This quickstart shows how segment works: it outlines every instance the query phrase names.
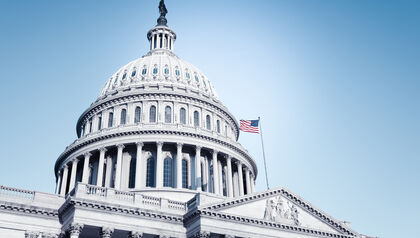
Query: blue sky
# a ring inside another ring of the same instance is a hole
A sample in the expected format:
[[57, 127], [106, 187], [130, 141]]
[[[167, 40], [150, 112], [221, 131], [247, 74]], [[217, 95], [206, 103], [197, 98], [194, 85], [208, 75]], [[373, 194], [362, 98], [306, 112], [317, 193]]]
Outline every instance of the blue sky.
[[[169, 24], [178, 34], [175, 50], [176, 54], [201, 69], [210, 79], [224, 103], [238, 119], [254, 119], [261, 115], [268, 165], [268, 174], [271, 187], [284, 186], [336, 218], [351, 221], [354, 229], [361, 233], [383, 237], [415, 237], [420, 223], [418, 202], [420, 198], [420, 77], [420, 13], [420, 5], [415, 1], [292, 1], [263, 0], [221, 1], [167, 0]], [[117, 1], [76, 1], [2, 1], [0, 6], [0, 62], [1, 82], [0, 105], [2, 109], [0, 143], [1, 157], [0, 184], [48, 192], [53, 192], [55, 184], [53, 169], [56, 158], [76, 137], [75, 125], [79, 115], [96, 99], [103, 84], [120, 67], [148, 51], [146, 34], [158, 17], [157, 0]], [[241, 133], [240, 141], [256, 159], [259, 167], [257, 190], [265, 189], [261, 148], [258, 135]]]

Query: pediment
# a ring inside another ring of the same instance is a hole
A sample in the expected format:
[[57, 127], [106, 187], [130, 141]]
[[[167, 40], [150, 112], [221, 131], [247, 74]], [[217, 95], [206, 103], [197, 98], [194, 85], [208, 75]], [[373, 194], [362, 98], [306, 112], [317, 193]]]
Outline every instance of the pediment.
[[227, 214], [272, 222], [299, 227], [313, 229], [338, 234], [348, 234], [353, 235], [358, 234], [352, 230], [341, 222], [332, 218], [299, 197], [293, 194], [289, 191], [283, 188], [271, 190], [221, 202], [202, 207], [202, 209], [207, 209]]

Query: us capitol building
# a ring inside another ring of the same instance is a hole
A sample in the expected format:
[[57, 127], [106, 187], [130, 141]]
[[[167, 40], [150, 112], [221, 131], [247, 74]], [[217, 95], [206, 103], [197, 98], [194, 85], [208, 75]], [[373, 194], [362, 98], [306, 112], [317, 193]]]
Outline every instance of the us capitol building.
[[255, 161], [246, 150], [238, 143], [239, 125], [234, 117], [219, 99], [214, 88], [206, 76], [195, 67], [173, 53], [177, 34], [167, 25], [165, 4], [161, 0], [159, 23], [146, 34], [150, 44], [150, 51], [142, 57], [126, 64], [107, 80], [96, 101], [82, 114], [77, 122], [77, 139], [63, 151], [55, 163], [56, 187], [55, 194], [51, 194], [0, 186], [0, 238], [54, 238], [58, 237], [79, 238], [90, 238], [213, 237], [237, 238], [266, 237], [298, 238], [313, 237], [338, 238], [367, 238], [350, 228], [348, 223], [333, 218], [284, 187], [255, 193], [254, 186], [258, 171]]

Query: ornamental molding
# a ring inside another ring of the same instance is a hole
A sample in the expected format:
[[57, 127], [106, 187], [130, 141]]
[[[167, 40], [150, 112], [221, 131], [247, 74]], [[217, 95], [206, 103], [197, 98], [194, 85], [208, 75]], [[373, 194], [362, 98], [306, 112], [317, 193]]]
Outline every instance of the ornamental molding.
[[[234, 125], [235, 134], [237, 139], [239, 136], [239, 125], [235, 118], [221, 102], [217, 101], [212, 101], [208, 99], [203, 98], [199, 98], [190, 94], [181, 92], [176, 92], [172, 90], [171, 92], [164, 92], [157, 90], [152, 90], [143, 92], [135, 91], [134, 92], [130, 91], [124, 95], [117, 95], [121, 92], [126, 92], [127, 90], [121, 90], [114, 94], [116, 96], [106, 99], [99, 99], [95, 102], [91, 104], [91, 106], [82, 113], [77, 122], [77, 129], [78, 135], [80, 134], [81, 126], [89, 118], [95, 115], [99, 112], [105, 110], [110, 107], [121, 104], [139, 101], [156, 100], [166, 100], [182, 102], [187, 103], [193, 103], [197, 104], [196, 106], [206, 107], [210, 111], [223, 115], [222, 119], [223, 118], [231, 124]], [[133, 89], [130, 86], [128, 90], [129, 90]]]
[[265, 220], [261, 219], [257, 219], [235, 215], [207, 210], [198, 209], [194, 211], [189, 213], [184, 216], [184, 224], [188, 225], [199, 219], [207, 218], [212, 219], [219, 220], [217, 221], [223, 220], [228, 222], [232, 222], [241, 224], [249, 226], [257, 226], [265, 228], [274, 229], [301, 234], [303, 235], [307, 235], [330, 238], [354, 238], [359, 236], [352, 234], [339, 234], [308, 228], [275, 222]]
[[[59, 166], [66, 158], [68, 156], [81, 148], [91, 144], [113, 138], [125, 136], [140, 135], [170, 135], [185, 136], [191, 138], [200, 139], [219, 144], [223, 147], [228, 148], [238, 153], [245, 158], [252, 167], [256, 177], [258, 170], [256, 164], [247, 152], [236, 146], [228, 142], [215, 138], [196, 133], [182, 131], [164, 130], [138, 130], [130, 130], [122, 132], [116, 132], [104, 135], [102, 134], [92, 138], [92, 137], [81, 140], [78, 144], [73, 143], [72, 145], [68, 146], [64, 152], [60, 155], [55, 164], [55, 171], [59, 171]], [[232, 156], [228, 154], [224, 157], [228, 158]]]
[[0, 210], [1, 210], [19, 215], [30, 216], [34, 216], [41, 217], [49, 219], [58, 219], [58, 211], [54, 209], [44, 208], [36, 206], [7, 202], [0, 202]]
[[164, 222], [169, 223], [179, 224], [183, 224], [183, 217], [171, 214], [167, 214], [161, 211], [157, 212], [150, 210], [142, 208], [125, 206], [123, 205], [114, 205], [107, 203], [103, 203], [96, 201], [81, 199], [77, 199], [70, 197], [66, 201], [60, 208], [58, 212], [60, 216], [65, 215], [70, 215], [67, 213], [73, 213], [77, 209], [95, 210], [99, 210], [121, 214], [138, 218], [143, 218], [155, 220]]
[[342, 225], [341, 222], [336, 220], [311, 204], [307, 202], [300, 197], [294, 194], [285, 188], [280, 188], [276, 189], [270, 190], [260, 193], [256, 193], [248, 195], [232, 200], [204, 207], [202, 209], [214, 211], [220, 211], [220, 210], [236, 206], [240, 204], [244, 204], [252, 202], [256, 200], [273, 197], [273, 196], [277, 195], [277, 196], [281, 195], [289, 200], [295, 204], [298, 207], [319, 219], [334, 229], [349, 235], [358, 236], [358, 233], [349, 228]]

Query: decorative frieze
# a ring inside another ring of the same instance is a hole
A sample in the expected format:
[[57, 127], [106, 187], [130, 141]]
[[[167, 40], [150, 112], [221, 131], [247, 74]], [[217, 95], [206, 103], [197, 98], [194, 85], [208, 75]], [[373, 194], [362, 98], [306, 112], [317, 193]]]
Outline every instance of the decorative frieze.
[[114, 229], [109, 227], [102, 227], [100, 233], [101, 238], [111, 238], [112, 235], [114, 231]]

